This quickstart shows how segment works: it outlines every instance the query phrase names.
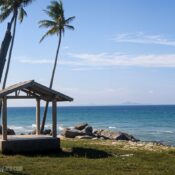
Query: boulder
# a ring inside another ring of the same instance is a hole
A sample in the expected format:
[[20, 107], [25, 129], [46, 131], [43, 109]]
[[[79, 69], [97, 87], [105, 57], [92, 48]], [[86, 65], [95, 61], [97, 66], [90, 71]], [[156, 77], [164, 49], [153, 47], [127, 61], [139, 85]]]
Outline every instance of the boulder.
[[93, 131], [93, 135], [96, 137], [100, 138], [101, 136], [101, 132], [105, 130], [102, 129], [97, 129]]
[[120, 140], [133, 141], [139, 141], [139, 140], [133, 137], [133, 136], [126, 133], [119, 132], [118, 137], [117, 136], [115, 140]]
[[92, 136], [93, 134], [93, 132], [92, 134], [93, 130], [92, 126], [86, 126], [84, 130], [82, 131], [87, 135]]
[[67, 128], [63, 130], [61, 134], [62, 135], [65, 137], [70, 138], [75, 138], [76, 136], [80, 136], [84, 135], [84, 133], [76, 129], [71, 129]]
[[33, 130], [31, 133], [31, 135], [35, 135], [36, 134], [36, 130]]
[[[7, 135], [15, 135], [15, 131], [13, 129], [7, 128]], [[2, 136], [2, 126], [0, 124], [0, 133]]]
[[108, 130], [96, 130], [94, 133], [94, 135], [97, 135], [95, 136], [100, 138], [103, 137], [105, 139], [115, 140], [119, 140], [134, 141], [139, 141], [133, 137], [133, 136], [126, 133], [121, 132], [117, 132], [116, 130], [116, 132]]
[[51, 135], [52, 133], [51, 129], [45, 129], [43, 133], [45, 135]]
[[[52, 135], [52, 133], [51, 129], [46, 129], [43, 131], [43, 135]], [[27, 133], [30, 135], [35, 135], [36, 134], [36, 130], [32, 130], [34, 131]]]
[[12, 129], [8, 128], [7, 131], [7, 135], [15, 135], [15, 131]]
[[85, 129], [86, 126], [88, 126], [88, 123], [83, 123], [81, 124], [77, 124], [74, 128], [74, 129], [78, 130], [82, 131], [81, 130]]

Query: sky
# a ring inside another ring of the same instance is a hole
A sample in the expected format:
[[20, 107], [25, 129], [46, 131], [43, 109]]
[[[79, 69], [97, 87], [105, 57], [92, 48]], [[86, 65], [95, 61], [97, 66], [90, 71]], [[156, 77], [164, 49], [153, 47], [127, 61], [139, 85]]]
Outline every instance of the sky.
[[[74, 98], [73, 103], [64, 103], [59, 105], [69, 105], [73, 106], [82, 105], [117, 105], [130, 103], [147, 104], [175, 104], [175, 9], [175, 0], [141, 0], [73, 0], [63, 0], [65, 12], [65, 17], [75, 16], [76, 18], [71, 24], [75, 27], [75, 31], [66, 31], [63, 38], [53, 88], [61, 92]], [[58, 36], [47, 37], [42, 43], [38, 42], [47, 29], [38, 29], [38, 21], [49, 18], [43, 11], [50, 2], [49, 0], [36, 0], [31, 5], [26, 8], [28, 15], [22, 24], [18, 23], [14, 49], [8, 79], [8, 85], [27, 80], [34, 80], [48, 86], [50, 79], [58, 41]], [[27, 106], [36, 105], [32, 100], [24, 101], [9, 101], [10, 106]], [[0, 24], [0, 41], [2, 41], [6, 29], [6, 25], [10, 18]]]

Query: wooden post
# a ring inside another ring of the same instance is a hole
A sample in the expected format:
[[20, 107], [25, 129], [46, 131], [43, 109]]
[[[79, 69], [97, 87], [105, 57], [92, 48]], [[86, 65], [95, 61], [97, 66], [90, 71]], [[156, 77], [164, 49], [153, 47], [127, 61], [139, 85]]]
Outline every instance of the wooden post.
[[57, 104], [55, 99], [53, 102], [52, 100], [52, 135], [55, 139], [57, 136]]
[[5, 96], [2, 101], [2, 140], [7, 140], [7, 99]]
[[40, 99], [37, 98], [36, 101], [36, 135], [39, 135], [40, 133]]

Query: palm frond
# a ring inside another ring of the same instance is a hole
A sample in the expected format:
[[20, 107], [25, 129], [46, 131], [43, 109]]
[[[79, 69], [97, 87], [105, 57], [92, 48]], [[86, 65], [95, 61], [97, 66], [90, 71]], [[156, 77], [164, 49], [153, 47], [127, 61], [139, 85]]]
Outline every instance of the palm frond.
[[25, 7], [32, 3], [34, 0], [23, 0], [22, 4], [23, 6], [24, 7]]
[[54, 27], [52, 28], [46, 32], [40, 40], [41, 43], [47, 36], [56, 34], [60, 31], [56, 28]]
[[2, 10], [4, 11], [1, 11], [0, 16], [0, 22], [2, 22], [8, 18], [12, 12], [12, 10], [10, 9], [5, 10], [7, 11]]
[[25, 10], [23, 9], [25, 8], [21, 8], [19, 9], [19, 13], [18, 17], [20, 22], [22, 23], [22, 22], [24, 18], [25, 16], [26, 18], [27, 14]]
[[65, 25], [65, 29], [66, 28], [70, 30], [75, 30], [75, 28], [73, 26], [69, 25]]
[[57, 18], [57, 17], [53, 11], [48, 10], [44, 10], [44, 11], [52, 20], [56, 20]]
[[13, 16], [16, 12], [20, 14], [19, 15], [18, 17], [19, 19], [21, 23], [26, 15], [27, 17], [27, 14], [25, 10], [24, 11], [24, 7], [25, 7], [32, 3], [35, 0], [0, 0], [0, 18], [1, 18], [0, 20], [1, 22], [5, 20], [10, 14], [13, 14]]
[[58, 1], [54, 0], [55, 1], [51, 1], [50, 5], [45, 8], [47, 9], [43, 11], [48, 15], [51, 20], [43, 20], [39, 21], [39, 25], [40, 29], [41, 27], [48, 28], [52, 28], [41, 38], [40, 42], [43, 41], [44, 38], [50, 35], [59, 34], [59, 33], [64, 34], [66, 28], [67, 29], [74, 30], [74, 27], [68, 24], [70, 23], [76, 18], [73, 16], [67, 19], [65, 19], [64, 15], [64, 11], [63, 4], [61, 0]]
[[75, 19], [75, 16], [71, 16], [73, 17], [69, 17], [69, 18], [65, 20], [65, 24], [69, 24], [71, 22]]
[[39, 21], [39, 26], [40, 28], [45, 27], [43, 28], [53, 27], [57, 25], [56, 22], [49, 20], [43, 20]]

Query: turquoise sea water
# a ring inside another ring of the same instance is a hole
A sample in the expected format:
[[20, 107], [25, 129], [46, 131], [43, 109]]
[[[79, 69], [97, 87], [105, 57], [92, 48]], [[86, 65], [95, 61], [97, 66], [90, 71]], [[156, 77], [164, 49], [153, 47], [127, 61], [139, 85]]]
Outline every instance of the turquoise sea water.
[[[141, 140], [150, 141], [159, 141], [166, 144], [171, 145], [175, 145], [175, 106], [165, 106], [106, 106], [84, 107], [58, 107], [58, 133], [65, 127], [71, 127], [78, 123], [87, 122], [95, 128], [101, 128], [106, 129], [123, 131], [131, 134], [137, 138]], [[16, 133], [27, 133], [31, 131], [35, 128], [35, 107], [24, 107], [18, 108], [8, 108], [8, 127], [14, 129]], [[48, 117], [46, 125], [47, 128], [51, 128], [51, 110], [49, 107]], [[43, 107], [41, 110], [43, 111]]]

